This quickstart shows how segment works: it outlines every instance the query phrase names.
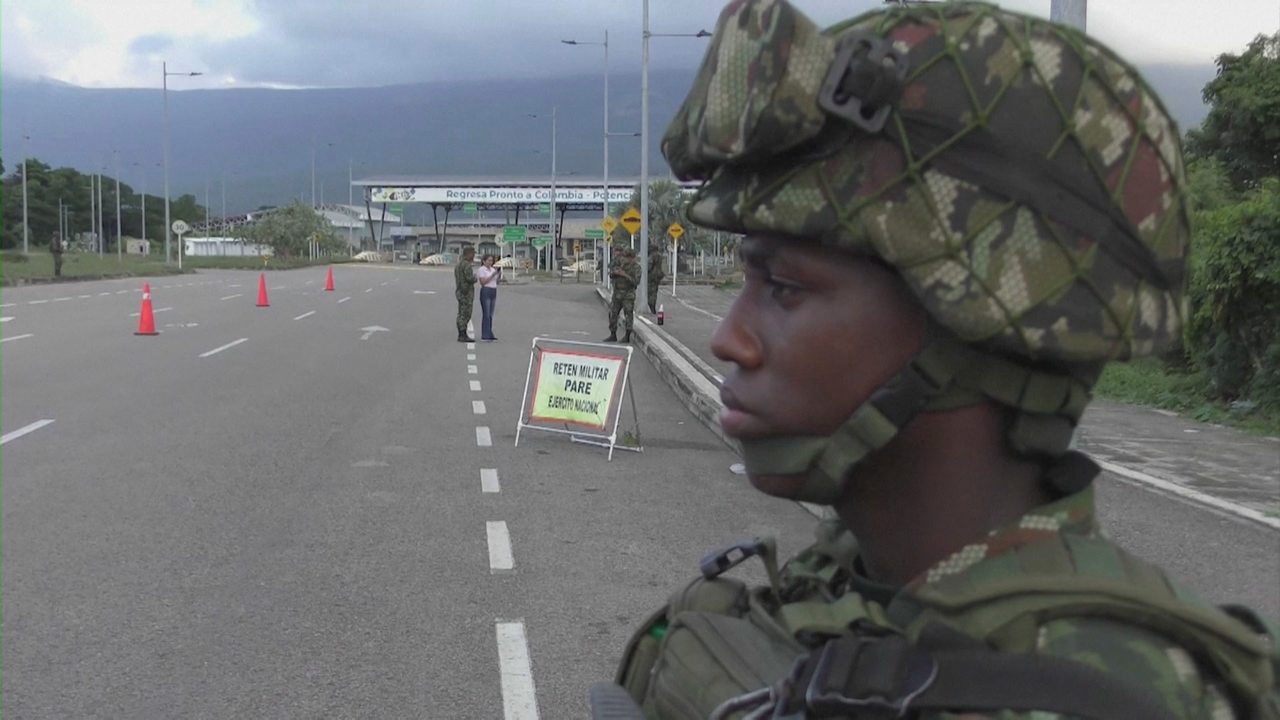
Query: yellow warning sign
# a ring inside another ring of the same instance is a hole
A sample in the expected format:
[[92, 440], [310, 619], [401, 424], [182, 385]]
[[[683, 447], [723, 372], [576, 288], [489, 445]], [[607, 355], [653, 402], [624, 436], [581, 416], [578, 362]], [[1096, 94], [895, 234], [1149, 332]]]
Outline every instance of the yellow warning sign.
[[607, 216], [601, 221], [600, 226], [607, 234], [612, 232], [618, 225], [617, 221], [611, 216]]
[[632, 207], [627, 210], [621, 217], [621, 224], [630, 234], [634, 235], [639, 231], [641, 224], [641, 217], [639, 211]]
[[667, 229], [668, 234], [674, 239], [678, 241], [680, 237], [684, 234], [684, 228], [677, 222], [673, 222]]
[[562, 422], [600, 430], [607, 428], [617, 385], [622, 375], [624, 360], [620, 357], [573, 351], [553, 351], [543, 350], [538, 357], [529, 416], [531, 420], [547, 422]]

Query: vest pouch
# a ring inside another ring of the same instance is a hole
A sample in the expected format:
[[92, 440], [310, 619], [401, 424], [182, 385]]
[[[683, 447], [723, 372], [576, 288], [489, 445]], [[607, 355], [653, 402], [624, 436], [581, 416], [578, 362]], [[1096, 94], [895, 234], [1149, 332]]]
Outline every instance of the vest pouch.
[[678, 614], [668, 630], [643, 707], [646, 717], [661, 717], [665, 720], [704, 720], [724, 701], [774, 684], [790, 673], [795, 659], [806, 650], [792, 638], [754, 621], [751, 615], [735, 617], [718, 614], [691, 611]]

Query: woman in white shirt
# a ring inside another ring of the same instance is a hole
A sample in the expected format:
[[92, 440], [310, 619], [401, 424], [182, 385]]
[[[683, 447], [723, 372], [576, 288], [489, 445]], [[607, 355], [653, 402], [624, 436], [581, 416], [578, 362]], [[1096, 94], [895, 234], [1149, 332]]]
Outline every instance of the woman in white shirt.
[[482, 265], [476, 270], [476, 275], [480, 285], [480, 303], [482, 311], [481, 341], [493, 341], [497, 339], [493, 334], [492, 326], [493, 316], [496, 304], [497, 290], [502, 269], [494, 267], [495, 255], [485, 255], [482, 261]]

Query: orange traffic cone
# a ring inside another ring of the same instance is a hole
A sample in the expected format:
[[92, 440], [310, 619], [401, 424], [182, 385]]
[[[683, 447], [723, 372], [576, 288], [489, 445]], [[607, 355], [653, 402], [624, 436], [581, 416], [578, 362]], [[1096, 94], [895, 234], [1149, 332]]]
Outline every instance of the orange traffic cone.
[[260, 274], [260, 280], [258, 296], [257, 307], [269, 307], [267, 292], [265, 281], [265, 274]]
[[139, 325], [135, 335], [157, 335], [159, 334], [155, 327], [151, 298], [150, 293], [149, 283], [144, 283], [142, 304], [141, 308]]
[[326, 285], [324, 289], [326, 291], [334, 291], [334, 286], [332, 266], [328, 270]]

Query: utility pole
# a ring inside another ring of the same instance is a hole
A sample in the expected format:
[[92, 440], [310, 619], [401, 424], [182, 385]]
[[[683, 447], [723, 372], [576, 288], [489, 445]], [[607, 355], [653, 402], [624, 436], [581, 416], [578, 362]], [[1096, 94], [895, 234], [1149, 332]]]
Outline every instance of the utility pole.
[[117, 255], [118, 263], [122, 261], [122, 223], [121, 212], [120, 191], [119, 150], [112, 150], [115, 157], [115, 191], [116, 213], [117, 239]]
[[1065, 24], [1084, 32], [1087, 30], [1087, 0], [1051, 0], [1050, 19], [1054, 22]]
[[[162, 86], [164, 110], [164, 184], [165, 206], [165, 225], [164, 229], [165, 245], [165, 261], [167, 265], [170, 261], [170, 243], [171, 231], [169, 175], [170, 137], [170, 128], [169, 113], [167, 101], [167, 77], [171, 75], [200, 76], [202, 72], [191, 72], [187, 73], [167, 71], [167, 62], [162, 62], [163, 82]], [[181, 269], [182, 259], [182, 248], [179, 247], [178, 261], [179, 269]]]
[[23, 216], [23, 250], [24, 254], [29, 253], [28, 205], [27, 176], [27, 168], [28, 142], [30, 137], [24, 133], [24, 153], [22, 169]]

